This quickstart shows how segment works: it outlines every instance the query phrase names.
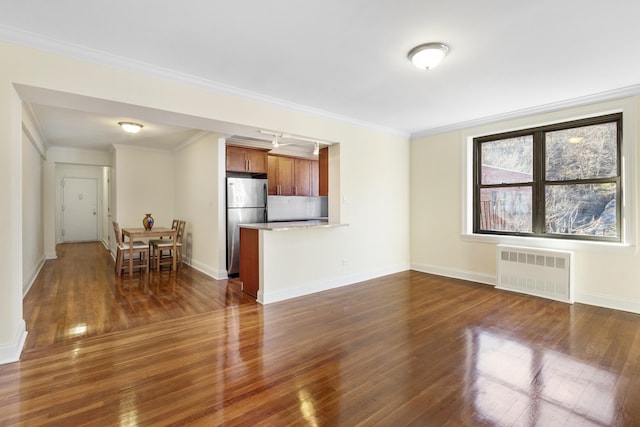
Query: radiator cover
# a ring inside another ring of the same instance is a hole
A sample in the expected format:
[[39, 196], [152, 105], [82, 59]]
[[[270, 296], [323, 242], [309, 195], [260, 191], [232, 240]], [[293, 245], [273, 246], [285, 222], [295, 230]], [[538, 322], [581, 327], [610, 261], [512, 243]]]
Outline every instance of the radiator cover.
[[568, 251], [552, 250], [504, 245], [497, 245], [497, 269], [496, 288], [528, 294], [569, 303], [574, 303], [573, 264], [573, 252]]

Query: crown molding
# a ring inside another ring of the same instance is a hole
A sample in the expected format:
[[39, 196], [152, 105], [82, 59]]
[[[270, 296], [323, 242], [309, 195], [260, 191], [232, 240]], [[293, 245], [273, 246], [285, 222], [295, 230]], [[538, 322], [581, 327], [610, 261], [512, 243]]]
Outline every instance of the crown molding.
[[204, 131], [204, 130], [197, 133], [186, 140], [179, 144], [174, 148], [171, 151], [175, 153], [180, 151], [184, 149], [190, 145], [196, 142], [209, 135], [215, 134], [214, 132]]
[[291, 111], [313, 115], [392, 135], [408, 138], [412, 140], [435, 135], [517, 118], [611, 100], [640, 94], [640, 84], [571, 99], [462, 122], [426, 129], [412, 133], [359, 120], [250, 91], [146, 63], [96, 50], [45, 37], [41, 35], [15, 28], [0, 25], [0, 40], [109, 67], [159, 78], [232, 96], [259, 102]]
[[640, 85], [633, 85], [599, 93], [557, 102], [505, 113], [501, 114], [439, 127], [428, 129], [411, 134], [411, 140], [414, 140], [430, 136], [471, 128], [488, 124], [520, 118], [537, 114], [547, 113], [577, 107], [634, 96], [640, 94]]
[[318, 109], [277, 98], [224, 84], [184, 73], [128, 58], [50, 38], [34, 33], [15, 28], [0, 25], [0, 40], [7, 42], [64, 56], [130, 72], [163, 79], [190, 86], [262, 103], [281, 108], [294, 112], [313, 115], [388, 134], [409, 138], [410, 133]]

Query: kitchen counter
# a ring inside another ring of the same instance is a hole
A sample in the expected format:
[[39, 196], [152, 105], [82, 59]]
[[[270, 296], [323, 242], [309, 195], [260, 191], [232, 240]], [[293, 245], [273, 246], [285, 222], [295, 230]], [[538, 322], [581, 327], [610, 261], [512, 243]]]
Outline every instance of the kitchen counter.
[[309, 220], [305, 221], [297, 221], [275, 222], [264, 223], [240, 224], [239, 227], [249, 229], [273, 231], [283, 231], [307, 229], [322, 228], [331, 228], [347, 226], [349, 224], [331, 223], [325, 220]]
[[264, 231], [276, 231], [307, 230], [323, 228], [337, 228], [346, 226], [349, 224], [330, 223], [326, 220], [304, 220], [302, 221], [292, 221], [244, 224], [239, 225], [240, 238], [239, 245], [239, 279], [242, 283], [242, 288], [244, 292], [256, 298], [259, 302], [263, 302], [264, 289], [262, 284], [263, 268], [263, 260], [261, 250], [261, 243], [267, 236], [272, 237], [288, 237], [284, 234], [273, 235]]

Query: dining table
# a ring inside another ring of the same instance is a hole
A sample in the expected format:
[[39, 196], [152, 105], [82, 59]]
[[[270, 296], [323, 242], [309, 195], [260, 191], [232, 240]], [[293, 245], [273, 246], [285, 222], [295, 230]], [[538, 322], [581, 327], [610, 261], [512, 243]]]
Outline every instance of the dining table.
[[133, 273], [133, 241], [137, 239], [154, 239], [167, 237], [171, 239], [173, 243], [173, 249], [172, 253], [173, 257], [172, 264], [173, 271], [176, 271], [176, 242], [177, 230], [164, 227], [154, 227], [151, 229], [141, 227], [137, 228], [122, 228], [122, 234], [129, 239], [129, 271], [130, 277]]

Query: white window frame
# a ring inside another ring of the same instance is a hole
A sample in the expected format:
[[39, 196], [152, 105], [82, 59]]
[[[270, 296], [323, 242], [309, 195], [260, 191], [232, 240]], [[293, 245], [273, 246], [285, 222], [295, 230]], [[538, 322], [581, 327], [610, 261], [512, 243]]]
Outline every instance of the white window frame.
[[[462, 131], [463, 189], [461, 236], [463, 240], [484, 243], [506, 244], [542, 248], [566, 250], [581, 250], [631, 254], [636, 253], [637, 237], [636, 216], [637, 212], [636, 177], [637, 110], [635, 98], [626, 98], [606, 102], [534, 115], [511, 120], [493, 123]], [[621, 160], [622, 174], [621, 242], [604, 242], [555, 238], [478, 234], [473, 232], [473, 139], [477, 137], [531, 128], [620, 112], [623, 114], [622, 123], [622, 156]]]

